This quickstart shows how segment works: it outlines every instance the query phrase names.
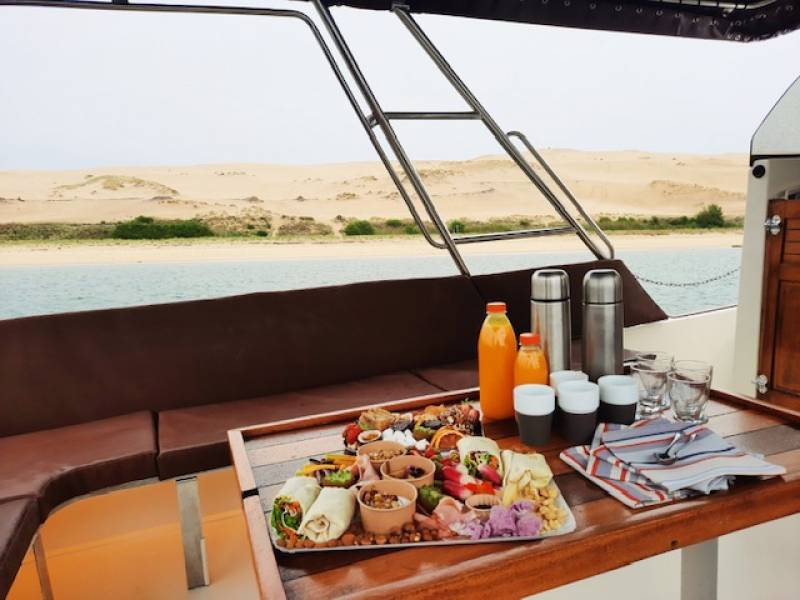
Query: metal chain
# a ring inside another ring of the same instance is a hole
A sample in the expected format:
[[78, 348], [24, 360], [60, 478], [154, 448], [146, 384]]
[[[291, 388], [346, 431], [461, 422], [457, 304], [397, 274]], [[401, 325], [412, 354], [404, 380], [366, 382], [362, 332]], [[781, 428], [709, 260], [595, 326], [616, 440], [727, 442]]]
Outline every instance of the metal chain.
[[733, 275], [739, 271], [740, 267], [738, 266], [730, 270], [719, 275], [698, 281], [690, 282], [673, 282], [661, 281], [648, 278], [635, 274], [633, 275], [637, 280], [654, 285], [668, 287], [675, 287], [679, 288], [700, 286], [724, 279]]

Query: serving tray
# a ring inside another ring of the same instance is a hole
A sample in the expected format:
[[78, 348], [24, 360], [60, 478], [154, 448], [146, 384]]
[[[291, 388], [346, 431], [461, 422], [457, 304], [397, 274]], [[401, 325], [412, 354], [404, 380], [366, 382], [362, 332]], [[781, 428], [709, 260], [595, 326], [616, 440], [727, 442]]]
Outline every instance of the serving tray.
[[[550, 531], [538, 536], [515, 536], [487, 538], [476, 540], [455, 537], [440, 540], [390, 544], [391, 543], [378, 544], [305, 548], [294, 548], [290, 549], [277, 544], [278, 535], [274, 528], [269, 525], [271, 542], [275, 550], [287, 554], [295, 554], [336, 551], [365, 550], [377, 550], [399, 548], [408, 548], [473, 544], [507, 542], [528, 542], [571, 533], [576, 529], [576, 520], [560, 489], [556, 501], [556, 506], [567, 512], [564, 524], [558, 529]], [[357, 508], [353, 521], [357, 522], [358, 516]], [[557, 488], [554, 480], [550, 484]]]

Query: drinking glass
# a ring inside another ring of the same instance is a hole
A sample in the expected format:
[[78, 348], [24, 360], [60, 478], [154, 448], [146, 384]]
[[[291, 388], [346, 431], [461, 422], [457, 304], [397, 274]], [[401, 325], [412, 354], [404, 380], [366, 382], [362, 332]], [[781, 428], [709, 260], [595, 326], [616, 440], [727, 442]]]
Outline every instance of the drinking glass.
[[664, 352], [653, 351], [642, 353], [636, 356], [635, 361], [631, 368], [633, 373], [639, 378], [641, 395], [638, 414], [639, 418], [653, 418], [659, 416], [668, 406], [668, 399], [665, 394], [667, 387], [667, 376], [673, 367], [673, 356]]
[[679, 420], [701, 423], [707, 422], [706, 409], [710, 395], [710, 391], [713, 374], [713, 366], [702, 361], [686, 360], [681, 360], [674, 363], [674, 367], [668, 378], [668, 393], [675, 418]]

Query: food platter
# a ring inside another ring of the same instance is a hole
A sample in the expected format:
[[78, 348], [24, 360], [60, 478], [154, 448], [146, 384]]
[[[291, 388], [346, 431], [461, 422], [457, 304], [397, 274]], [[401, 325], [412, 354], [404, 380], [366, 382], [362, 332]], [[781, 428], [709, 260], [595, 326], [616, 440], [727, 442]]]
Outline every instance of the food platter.
[[550, 531], [537, 536], [497, 537], [476, 540], [455, 538], [449, 538], [445, 540], [412, 542], [404, 543], [387, 543], [383, 545], [356, 545], [327, 547], [297, 548], [289, 549], [276, 543], [278, 539], [276, 530], [270, 526], [270, 534], [273, 547], [278, 551], [285, 554], [317, 553], [322, 552], [363, 550], [368, 551], [392, 549], [456, 545], [500, 543], [534, 541], [567, 534], [573, 532], [576, 528], [576, 521], [574, 515], [560, 493], [558, 499], [558, 506], [567, 512], [564, 524], [559, 529]]
[[525, 542], [567, 534], [576, 529], [576, 520], [555, 481], [543, 455], [500, 449], [495, 440], [485, 437], [478, 413], [470, 403], [430, 406], [410, 413], [365, 410], [356, 422], [348, 424], [342, 433], [342, 446], [311, 460], [285, 482], [272, 501], [267, 520], [272, 545], [279, 553], [292, 554], [347, 550], [365, 550], [509, 542]]

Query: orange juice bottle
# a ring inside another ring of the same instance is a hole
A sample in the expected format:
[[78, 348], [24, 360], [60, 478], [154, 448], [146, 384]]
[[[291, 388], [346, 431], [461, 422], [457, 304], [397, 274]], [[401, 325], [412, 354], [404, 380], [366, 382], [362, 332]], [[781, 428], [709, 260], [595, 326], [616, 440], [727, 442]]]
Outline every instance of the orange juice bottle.
[[542, 384], [547, 385], [549, 380], [549, 371], [546, 356], [541, 346], [540, 335], [536, 333], [522, 333], [520, 336], [520, 347], [516, 357], [514, 372], [514, 386], [525, 384]]
[[502, 302], [492, 302], [487, 304], [487, 316], [480, 331], [478, 349], [480, 404], [485, 422], [514, 417], [513, 397], [514, 375], [514, 364], [516, 356], [516, 335], [506, 313], [506, 304]]

